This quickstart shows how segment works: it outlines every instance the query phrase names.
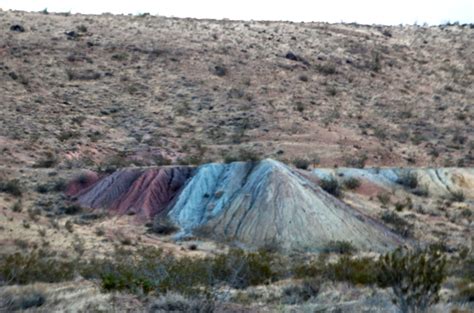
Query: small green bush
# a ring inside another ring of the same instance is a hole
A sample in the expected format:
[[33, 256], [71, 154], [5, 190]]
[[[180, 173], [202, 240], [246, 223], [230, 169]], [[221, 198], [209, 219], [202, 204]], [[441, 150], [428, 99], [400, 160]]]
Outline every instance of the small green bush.
[[465, 200], [465, 196], [463, 192], [464, 191], [455, 191], [451, 193], [450, 199], [454, 202], [464, 202]]
[[446, 259], [442, 253], [435, 249], [431, 249], [424, 251], [406, 251], [398, 249], [393, 252], [385, 255], [380, 261], [381, 267], [381, 279], [383, 284], [391, 287], [396, 297], [395, 301], [402, 312], [426, 312], [429, 307], [439, 301], [439, 291], [442, 283], [446, 275]]
[[377, 198], [380, 202], [383, 205], [381, 206], [387, 207], [387, 206], [390, 202], [391, 197], [389, 196], [391, 195], [385, 192], [381, 192], [377, 194]]
[[317, 279], [305, 279], [301, 284], [297, 285], [292, 285], [285, 288], [283, 290], [281, 298], [282, 303], [292, 305], [298, 304], [306, 302], [312, 298], [317, 296], [319, 292], [321, 282]]
[[10, 284], [28, 284], [34, 282], [47, 282], [51, 283], [64, 281], [73, 279], [76, 266], [75, 261], [65, 261], [56, 259], [43, 250], [33, 251], [27, 254], [17, 253], [6, 256], [2, 256], [0, 259], [0, 283], [8, 282]]
[[337, 263], [331, 263], [326, 266], [325, 273], [326, 277], [332, 280], [349, 282], [355, 285], [359, 284], [366, 285], [371, 285], [379, 282], [379, 263], [370, 258], [363, 258], [353, 259], [348, 256], [342, 256]]
[[51, 168], [55, 166], [59, 163], [59, 161], [57, 157], [53, 152], [49, 151], [45, 153], [43, 157], [38, 160], [33, 164], [33, 168]]
[[414, 229], [414, 225], [408, 222], [399, 216], [394, 212], [383, 212], [381, 216], [382, 221], [390, 225], [392, 230], [397, 233], [406, 238], [414, 236], [413, 235]]
[[5, 182], [0, 182], [0, 192], [5, 192], [17, 197], [21, 197], [23, 192], [22, 189], [22, 187], [19, 181], [20, 180], [15, 179], [14, 180], [10, 180]]
[[352, 254], [358, 250], [353, 246], [351, 242], [347, 241], [330, 241], [325, 247], [322, 252], [329, 253], [348, 254]]
[[351, 178], [348, 178], [343, 181], [343, 185], [346, 189], [353, 190], [357, 189], [361, 184], [360, 180], [354, 177], [349, 177]]
[[337, 197], [341, 196], [341, 192], [339, 182], [333, 177], [329, 177], [331, 178], [325, 178], [321, 179], [320, 183], [320, 187], [327, 192], [333, 195], [333, 196]]
[[170, 292], [163, 295], [156, 299], [151, 301], [148, 312], [152, 313], [165, 312], [180, 312], [207, 313], [211, 313], [215, 311], [215, 306], [214, 302], [210, 299], [206, 297], [199, 296], [189, 297], [184, 296], [184, 295], [172, 292]]
[[311, 164], [309, 160], [300, 158], [296, 158], [298, 159], [294, 159], [293, 162], [294, 166], [297, 168], [307, 170], [310, 165]]
[[42, 306], [46, 301], [46, 297], [42, 291], [36, 290], [28, 290], [25, 292], [19, 293], [7, 291], [0, 295], [0, 312], [6, 312], [23, 311], [29, 309], [37, 308]]
[[397, 178], [397, 183], [407, 188], [414, 189], [418, 186], [418, 177], [415, 173], [408, 171], [399, 176], [398, 180]]
[[172, 223], [169, 219], [157, 216], [154, 220], [151, 230], [155, 233], [162, 235], [168, 235], [174, 233], [178, 231], [178, 227]]

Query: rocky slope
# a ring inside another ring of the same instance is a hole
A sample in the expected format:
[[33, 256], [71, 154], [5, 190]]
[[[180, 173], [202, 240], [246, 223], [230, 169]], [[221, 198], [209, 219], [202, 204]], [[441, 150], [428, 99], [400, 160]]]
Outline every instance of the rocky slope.
[[119, 160], [121, 165], [153, 165], [165, 162], [196, 163], [221, 160], [227, 156], [239, 156], [241, 148], [259, 156], [291, 161], [302, 158], [326, 167], [337, 165], [352, 167], [362, 163], [372, 166], [473, 166], [473, 100], [474, 96], [473, 29], [467, 26], [422, 27], [418, 26], [388, 27], [347, 24], [225, 21], [178, 19], [151, 16], [67, 15], [0, 11], [0, 147], [0, 164], [11, 166], [52, 166], [84, 168]]

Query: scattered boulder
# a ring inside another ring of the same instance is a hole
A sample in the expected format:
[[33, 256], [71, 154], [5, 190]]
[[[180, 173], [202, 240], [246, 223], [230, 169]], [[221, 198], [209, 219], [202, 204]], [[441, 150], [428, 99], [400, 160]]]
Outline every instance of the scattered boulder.
[[300, 62], [307, 66], [311, 65], [310, 64], [307, 60], [300, 56], [290, 51], [291, 52], [287, 52], [287, 54], [285, 56], [286, 59], [293, 61]]
[[15, 25], [11, 25], [10, 30], [10, 31], [19, 32], [25, 32], [25, 28], [22, 25], [18, 24], [13, 24]]
[[222, 77], [226, 75], [227, 74], [227, 70], [224, 66], [218, 65], [214, 67], [213, 72], [216, 75], [220, 77]]

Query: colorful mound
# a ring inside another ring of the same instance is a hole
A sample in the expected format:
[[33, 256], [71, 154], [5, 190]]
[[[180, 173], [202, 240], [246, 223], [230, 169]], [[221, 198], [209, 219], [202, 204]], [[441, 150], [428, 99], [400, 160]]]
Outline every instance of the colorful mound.
[[103, 178], [92, 186], [81, 191], [75, 195], [79, 204], [83, 206], [98, 209], [104, 209], [121, 214], [137, 214], [139, 217], [149, 219], [164, 210], [192, 173], [193, 169], [189, 167], [164, 167], [162, 168], [140, 169], [125, 169], [117, 171], [110, 175]]
[[265, 160], [258, 163], [209, 164], [201, 166], [194, 177], [189, 181], [176, 200], [168, 215], [170, 219], [182, 228], [181, 237], [196, 232], [221, 240], [232, 240], [254, 247], [273, 245], [286, 250], [316, 250], [324, 249], [330, 241], [349, 241], [359, 249], [368, 250], [385, 251], [402, 243], [401, 239], [382, 225], [322, 190], [317, 184], [281, 163], [271, 160]]

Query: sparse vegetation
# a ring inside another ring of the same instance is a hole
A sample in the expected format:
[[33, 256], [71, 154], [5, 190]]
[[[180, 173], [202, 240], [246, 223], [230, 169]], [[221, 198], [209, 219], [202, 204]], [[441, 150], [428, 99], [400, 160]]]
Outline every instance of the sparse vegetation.
[[307, 170], [310, 165], [311, 164], [309, 160], [300, 158], [293, 160], [293, 162], [294, 166], [300, 169], [302, 169]]
[[172, 223], [169, 219], [161, 217], [157, 216], [159, 217], [156, 217], [151, 228], [153, 232], [162, 235], [168, 235], [173, 233], [177, 231], [178, 227]]
[[418, 177], [415, 173], [408, 171], [400, 175], [397, 181], [397, 183], [407, 188], [414, 189], [418, 187]]
[[398, 215], [394, 212], [390, 212], [386, 211], [388, 212], [383, 212], [381, 216], [382, 221], [388, 224], [389, 224], [393, 231], [394, 231], [404, 237], [411, 237], [413, 236], [414, 226]]
[[348, 178], [343, 181], [343, 185], [346, 189], [353, 190], [357, 189], [360, 185], [360, 180], [354, 177], [349, 177], [351, 178]]
[[465, 200], [465, 196], [463, 191], [455, 191], [451, 193], [451, 195], [450, 199], [454, 202], [463, 202]]
[[381, 272], [383, 283], [391, 287], [396, 297], [395, 299], [396, 303], [402, 312], [406, 313], [413, 312], [426, 312], [429, 307], [439, 301], [439, 292], [443, 281], [446, 275], [446, 258], [440, 251], [433, 249], [426, 251], [405, 251], [398, 249], [393, 252], [384, 256], [381, 260]]
[[349, 254], [351, 254], [357, 251], [357, 250], [353, 245], [351, 242], [345, 241], [330, 241], [326, 246], [323, 251], [323, 252], [328, 253]]
[[321, 179], [320, 183], [320, 187], [327, 192], [331, 194], [336, 197], [337, 197], [341, 196], [341, 192], [339, 183], [334, 177], [331, 177], [327, 178]]
[[5, 192], [17, 197], [21, 197], [23, 192], [22, 187], [18, 179], [14, 179], [12, 180], [4, 181], [0, 181], [0, 192]]

